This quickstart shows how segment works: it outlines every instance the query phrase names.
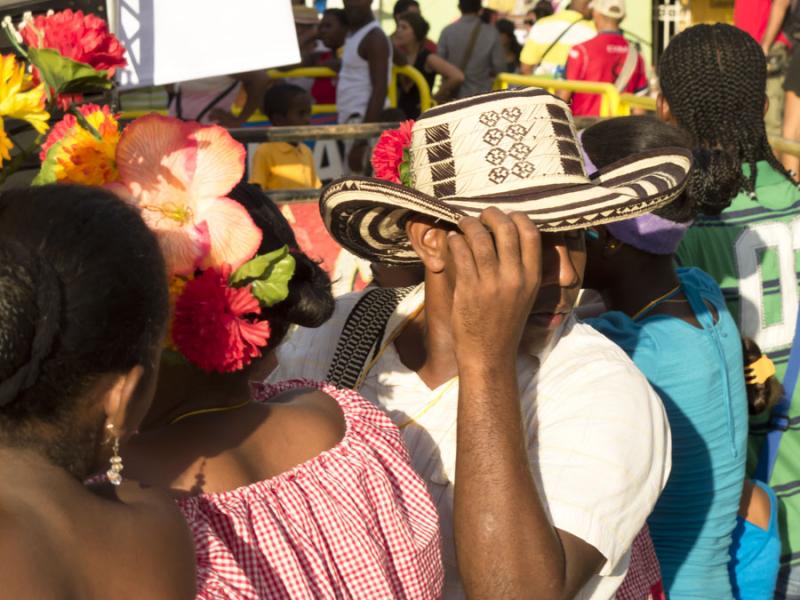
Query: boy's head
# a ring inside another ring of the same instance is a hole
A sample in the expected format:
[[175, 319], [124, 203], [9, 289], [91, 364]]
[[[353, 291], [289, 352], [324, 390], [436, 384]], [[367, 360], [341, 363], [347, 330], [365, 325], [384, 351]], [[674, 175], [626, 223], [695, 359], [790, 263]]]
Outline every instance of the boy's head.
[[311, 106], [312, 102], [311, 97], [303, 88], [293, 84], [277, 84], [270, 88], [264, 96], [263, 112], [275, 126], [295, 126], [306, 125], [310, 124]]

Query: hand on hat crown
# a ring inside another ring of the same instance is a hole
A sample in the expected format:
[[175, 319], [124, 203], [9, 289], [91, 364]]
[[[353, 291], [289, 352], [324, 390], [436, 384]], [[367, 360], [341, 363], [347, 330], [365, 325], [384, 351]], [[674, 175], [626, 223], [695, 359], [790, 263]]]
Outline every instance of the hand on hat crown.
[[507, 367], [515, 364], [518, 349], [523, 331], [541, 284], [542, 262], [540, 234], [533, 222], [523, 213], [506, 214], [493, 206], [481, 212], [480, 218], [465, 217], [458, 223], [462, 233], [452, 232], [448, 233], [448, 245], [454, 261], [456, 277], [453, 301], [452, 322], [456, 356], [460, 370], [474, 366], [482, 370]]

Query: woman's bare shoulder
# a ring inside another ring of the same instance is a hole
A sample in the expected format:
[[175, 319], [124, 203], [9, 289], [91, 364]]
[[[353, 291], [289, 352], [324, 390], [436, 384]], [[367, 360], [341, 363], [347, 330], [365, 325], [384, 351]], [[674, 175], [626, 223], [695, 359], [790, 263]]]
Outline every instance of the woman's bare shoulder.
[[321, 390], [310, 388], [285, 391], [271, 399], [271, 429], [283, 432], [281, 438], [284, 442], [285, 462], [297, 465], [339, 444], [346, 433], [346, 424], [343, 412], [336, 400]]

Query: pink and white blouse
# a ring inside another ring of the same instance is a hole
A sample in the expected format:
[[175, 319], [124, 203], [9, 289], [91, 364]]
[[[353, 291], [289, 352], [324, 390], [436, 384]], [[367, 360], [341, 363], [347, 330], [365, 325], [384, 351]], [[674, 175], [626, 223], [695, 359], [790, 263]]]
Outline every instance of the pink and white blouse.
[[283, 391], [299, 388], [316, 388], [333, 397], [342, 409], [346, 424], [345, 437], [335, 447], [273, 478], [223, 493], [198, 495], [177, 501], [193, 532], [198, 564], [198, 599], [258, 599], [439, 598], [443, 576], [437, 513], [423, 481], [413, 470], [397, 427], [381, 412], [355, 392], [305, 380], [295, 380], [257, 387], [254, 400], [264, 403]]

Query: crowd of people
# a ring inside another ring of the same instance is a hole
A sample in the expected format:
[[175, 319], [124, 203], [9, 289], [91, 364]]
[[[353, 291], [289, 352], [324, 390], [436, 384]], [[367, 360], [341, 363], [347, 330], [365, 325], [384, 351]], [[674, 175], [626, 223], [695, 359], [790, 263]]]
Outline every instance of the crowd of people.
[[[795, 405], [800, 357], [797, 249], [800, 196], [796, 175], [769, 145], [765, 111], [776, 18], [789, 2], [773, 2], [761, 34], [724, 24], [696, 24], [675, 36], [659, 59], [657, 113], [599, 120], [579, 132], [573, 115], [599, 113], [597, 97], [528, 87], [490, 92], [495, 75], [510, 70], [608, 82], [636, 94], [650, 91], [643, 57], [618, 28], [627, 11], [624, 0], [577, 0], [556, 13], [548, 0], [532, 8], [528, 38], [481, 9], [480, 0], [459, 0], [462, 15], [433, 42], [417, 1], [398, 0], [393, 35], [383, 33], [366, 0], [344, 0], [344, 9], [295, 8], [303, 64], [336, 66], [338, 80], [268, 82], [260, 74], [243, 74], [174, 88], [172, 109], [202, 142], [188, 151], [171, 137], [157, 157], [138, 147], [117, 153], [116, 169], [136, 172], [145, 201], [132, 201], [133, 188], [63, 183], [0, 191], [0, 475], [0, 556], [4, 557], [1, 598], [283, 598], [800, 599], [800, 416]], [[436, 90], [437, 106], [422, 112], [416, 86], [399, 81], [398, 108], [409, 120], [383, 133], [373, 148], [357, 140], [347, 148], [350, 173], [321, 188], [318, 207], [327, 231], [344, 249], [373, 264], [377, 280], [365, 290], [334, 298], [330, 278], [297, 238], [269, 189], [322, 187], [306, 145], [272, 141], [259, 146], [245, 177], [244, 150], [217, 122], [234, 127], [260, 107], [275, 127], [307, 126], [313, 103], [336, 103], [339, 123], [379, 122], [392, 115], [386, 101], [391, 64], [413, 64]], [[160, 226], [183, 205], [157, 206], [149, 182], [191, 197], [200, 184], [214, 190], [197, 202], [210, 220], [194, 228]], [[168, 134], [168, 117], [154, 117], [151, 141]], [[785, 127], [790, 127], [794, 91], [789, 66]], [[240, 88], [248, 95], [238, 116], [229, 109]]]

